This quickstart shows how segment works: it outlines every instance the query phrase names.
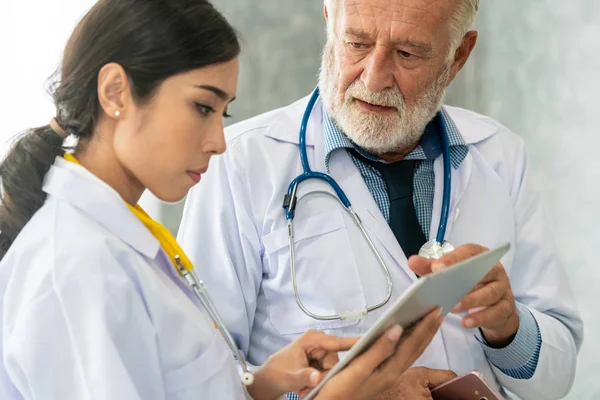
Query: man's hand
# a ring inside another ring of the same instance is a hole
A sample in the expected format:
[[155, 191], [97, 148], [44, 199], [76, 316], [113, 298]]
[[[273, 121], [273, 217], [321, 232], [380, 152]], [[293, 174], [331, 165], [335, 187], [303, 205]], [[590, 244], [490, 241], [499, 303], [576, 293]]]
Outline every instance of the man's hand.
[[[466, 328], [480, 328], [486, 340], [492, 347], [501, 348], [510, 344], [516, 335], [519, 325], [519, 316], [508, 276], [502, 264], [498, 262], [481, 281], [451, 312], [458, 313], [468, 311], [468, 315], [462, 319], [462, 325]], [[424, 276], [450, 266], [459, 262], [488, 250], [487, 248], [473, 244], [468, 244], [459, 247], [454, 251], [437, 260], [433, 260], [418, 256], [410, 257], [409, 266], [418, 276]]]
[[393, 388], [375, 398], [379, 400], [432, 400], [431, 389], [456, 377], [456, 375], [453, 371], [431, 369], [423, 367], [417, 367], [408, 370], [400, 376]]

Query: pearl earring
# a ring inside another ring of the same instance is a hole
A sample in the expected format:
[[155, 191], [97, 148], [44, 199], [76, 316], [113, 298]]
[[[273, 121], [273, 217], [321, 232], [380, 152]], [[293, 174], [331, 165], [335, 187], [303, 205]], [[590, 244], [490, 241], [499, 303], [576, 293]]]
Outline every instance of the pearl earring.
[[119, 110], [117, 110], [114, 112], [114, 116], [116, 117], [120, 117], [121, 113]]

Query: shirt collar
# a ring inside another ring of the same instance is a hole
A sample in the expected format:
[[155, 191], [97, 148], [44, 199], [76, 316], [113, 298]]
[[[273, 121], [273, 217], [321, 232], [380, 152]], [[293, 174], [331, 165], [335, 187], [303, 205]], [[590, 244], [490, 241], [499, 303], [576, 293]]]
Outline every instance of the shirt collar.
[[[418, 146], [410, 153], [406, 157], [406, 159], [417, 160], [425, 160], [437, 158], [442, 152], [439, 131], [438, 119], [441, 118], [446, 127], [449, 142], [451, 150], [451, 162], [454, 169], [458, 168], [468, 153], [468, 147], [465, 142], [456, 125], [444, 107], [442, 108], [427, 126]], [[323, 108], [324, 143], [325, 149], [324, 155], [325, 157], [325, 166], [329, 173], [329, 162], [331, 154], [336, 150], [341, 149], [355, 149], [363, 156], [372, 160], [381, 161], [376, 157], [370, 154], [356, 145], [346, 136], [339, 129], [333, 120]]]

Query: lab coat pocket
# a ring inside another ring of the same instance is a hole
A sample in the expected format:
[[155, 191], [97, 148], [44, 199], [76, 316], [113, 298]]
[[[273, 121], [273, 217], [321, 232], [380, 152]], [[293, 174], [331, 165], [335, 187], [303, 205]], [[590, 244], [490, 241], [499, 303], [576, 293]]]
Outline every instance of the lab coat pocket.
[[[341, 210], [334, 210], [304, 219], [294, 220], [294, 245], [297, 292], [305, 307], [312, 313], [323, 316], [358, 310], [366, 307], [366, 301], [344, 216]], [[263, 281], [264, 292], [269, 304], [270, 321], [281, 335], [302, 333], [309, 329], [325, 330], [355, 325], [359, 321], [342, 321], [338, 319], [330, 321], [324, 321], [312, 318], [302, 311], [296, 301], [291, 274], [288, 228], [286, 227], [269, 233], [262, 238], [265, 251], [264, 261], [267, 268], [268, 277]]]
[[203, 347], [202, 352], [192, 361], [176, 369], [166, 372], [164, 376], [166, 396], [168, 400], [182, 400], [203, 398], [206, 395], [222, 392], [231, 384], [228, 371], [223, 371], [228, 368], [227, 362], [231, 355], [227, 347], [223, 342], [215, 329], [209, 344]]

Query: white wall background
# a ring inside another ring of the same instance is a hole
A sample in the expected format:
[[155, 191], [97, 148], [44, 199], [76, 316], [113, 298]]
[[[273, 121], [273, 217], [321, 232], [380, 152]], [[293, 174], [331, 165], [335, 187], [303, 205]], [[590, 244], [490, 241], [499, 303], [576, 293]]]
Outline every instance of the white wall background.
[[600, 228], [600, 132], [598, 123], [600, 84], [600, 0], [483, 0], [476, 27], [481, 35], [477, 49], [465, 72], [452, 89], [449, 100], [496, 118], [522, 136], [528, 145], [539, 188], [544, 196], [548, 216], [554, 229], [554, 236], [573, 285], [585, 323], [585, 337], [579, 360], [576, 383], [568, 399], [600, 399], [600, 314], [598, 307], [600, 272], [597, 262]]
[[[528, 143], [539, 186], [545, 197], [549, 216], [586, 323], [586, 338], [581, 354], [575, 387], [567, 399], [600, 399], [600, 313], [597, 309], [600, 268], [596, 264], [596, 249], [600, 240], [600, 131], [597, 123], [600, 106], [600, 0], [483, 0], [477, 24], [481, 34], [480, 41], [472, 60], [449, 94], [449, 102], [491, 115], [523, 136]], [[241, 31], [245, 43], [239, 96], [232, 110], [238, 120], [276, 106], [283, 105], [309, 92], [314, 85], [321, 45], [324, 38], [320, 0], [215, 0]], [[28, 127], [46, 124], [54, 114], [54, 109], [44, 91], [45, 80], [57, 66], [64, 45], [75, 23], [92, 4], [93, 0], [0, 0], [0, 145], [5, 143], [12, 135]], [[180, 206], [164, 206], [147, 197], [143, 200], [150, 213], [175, 230], [179, 221]], [[286, 71], [285, 85], [280, 86], [274, 78], [279, 71]], [[0, 156], [6, 147], [0, 146]]]
[[[28, 128], [46, 125], [56, 113], [50, 97], [46, 92], [46, 81], [59, 65], [65, 45], [76, 23], [95, 2], [94, 0], [0, 0], [0, 158], [6, 154], [11, 140], [16, 134]], [[153, 217], [161, 217], [161, 205], [151, 195], [145, 194], [141, 202]]]
[[63, 49], [77, 21], [95, 1], [89, 0], [66, 0], [54, 1], [32, 0], [18, 0], [14, 1], [2, 0], [0, 4], [0, 48], [2, 52], [0, 56], [0, 85], [2, 92], [0, 99], [0, 141], [4, 144], [13, 134], [29, 127], [47, 124], [55, 114], [53, 106], [45, 91], [45, 81], [57, 67], [60, 61]]

